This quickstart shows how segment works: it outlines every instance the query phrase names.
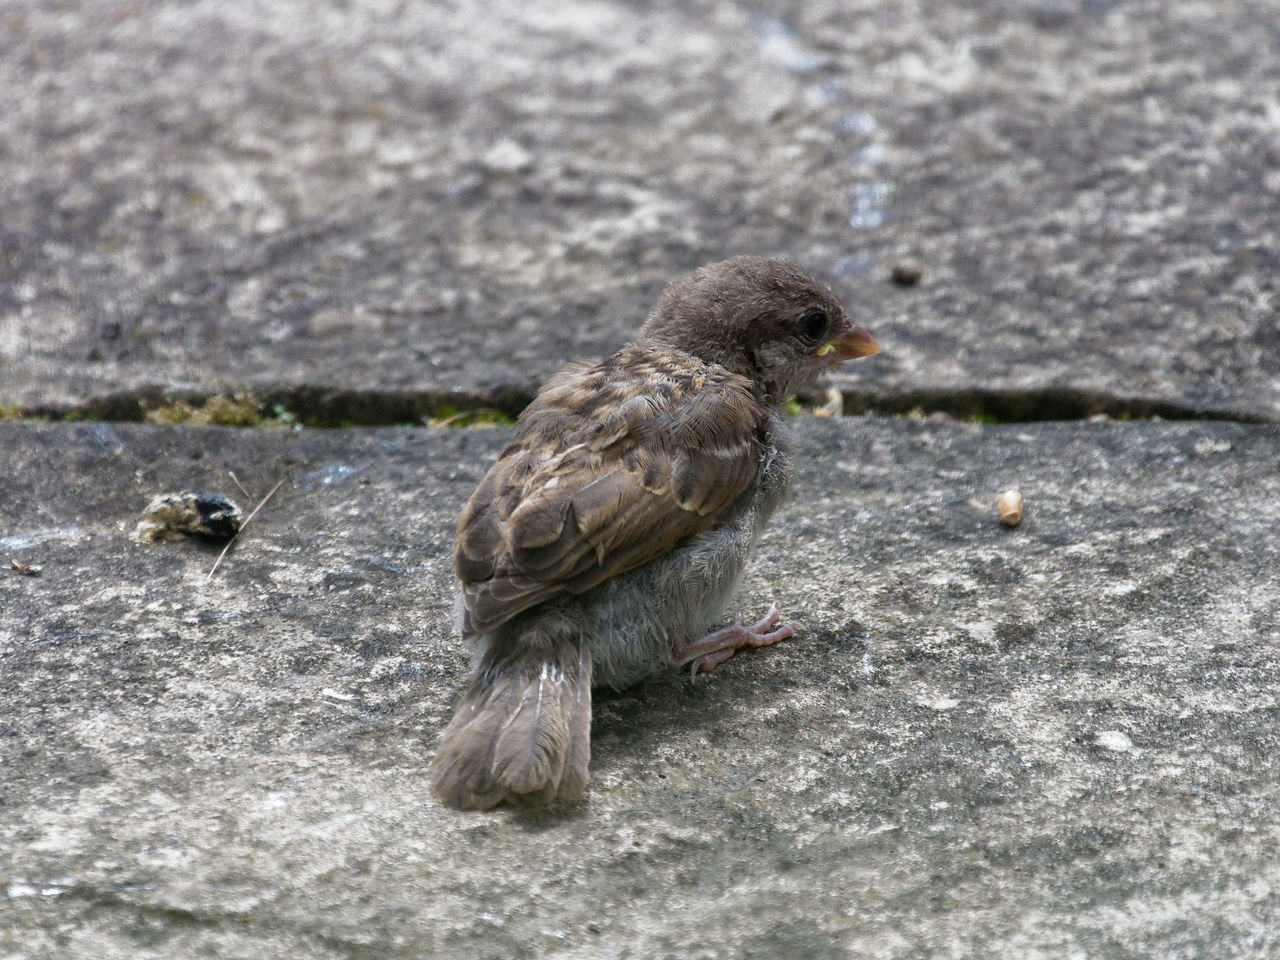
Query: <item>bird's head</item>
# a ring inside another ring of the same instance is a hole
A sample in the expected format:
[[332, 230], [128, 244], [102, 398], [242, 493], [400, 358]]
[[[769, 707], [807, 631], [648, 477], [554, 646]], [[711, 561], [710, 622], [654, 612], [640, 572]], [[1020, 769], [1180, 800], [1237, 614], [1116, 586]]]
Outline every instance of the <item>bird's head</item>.
[[778, 402], [838, 362], [880, 352], [877, 344], [863, 328], [851, 322], [831, 292], [794, 263], [786, 260], [743, 256], [701, 267], [691, 276], [668, 286], [641, 332], [641, 338], [672, 346], [752, 379], [761, 393]]

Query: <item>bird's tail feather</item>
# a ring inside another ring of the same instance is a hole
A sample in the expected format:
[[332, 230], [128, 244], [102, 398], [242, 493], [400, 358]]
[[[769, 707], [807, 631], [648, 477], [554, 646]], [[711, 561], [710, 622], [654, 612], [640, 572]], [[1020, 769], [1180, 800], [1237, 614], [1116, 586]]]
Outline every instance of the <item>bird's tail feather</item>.
[[560, 640], [545, 648], [513, 643], [495, 645], [484, 658], [472, 684], [442, 736], [433, 766], [432, 783], [437, 796], [446, 804], [462, 809], [486, 809], [504, 801], [536, 804], [579, 795], [586, 787], [590, 751], [591, 659], [585, 644]]

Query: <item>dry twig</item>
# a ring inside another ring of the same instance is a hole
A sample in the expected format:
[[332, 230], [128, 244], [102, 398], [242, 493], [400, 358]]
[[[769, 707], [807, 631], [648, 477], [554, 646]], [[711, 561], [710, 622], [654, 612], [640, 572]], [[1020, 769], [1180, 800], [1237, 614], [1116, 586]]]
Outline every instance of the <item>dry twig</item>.
[[284, 482], [282, 477], [262, 499], [241, 525], [235, 536], [230, 539], [217, 558], [207, 577], [206, 582], [210, 581], [229, 549], [243, 531], [271, 497], [277, 492]]
[[252, 496], [239, 480], [234, 471], [228, 471], [229, 476], [240, 490], [247, 498]]

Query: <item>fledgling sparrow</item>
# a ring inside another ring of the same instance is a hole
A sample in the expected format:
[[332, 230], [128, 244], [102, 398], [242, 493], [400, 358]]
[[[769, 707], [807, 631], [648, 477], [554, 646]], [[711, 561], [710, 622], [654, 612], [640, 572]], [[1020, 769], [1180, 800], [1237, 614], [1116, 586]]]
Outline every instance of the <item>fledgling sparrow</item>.
[[791, 434], [777, 403], [834, 363], [879, 351], [870, 334], [850, 321], [831, 293], [790, 261], [739, 256], [701, 269], [667, 288], [635, 341], [604, 361], [572, 364], [548, 380], [518, 419], [515, 437], [484, 477], [459, 516], [454, 562], [461, 582], [460, 627], [474, 654], [475, 675], [437, 749], [432, 776], [434, 790], [445, 803], [461, 809], [485, 809], [502, 802], [543, 802], [580, 795], [589, 779], [591, 684], [623, 688], [644, 676], [678, 664], [707, 671], [745, 645], [765, 645], [792, 635], [792, 624], [778, 625], [777, 604], [754, 626], [737, 622], [708, 634], [734, 592], [760, 533], [784, 495], [791, 475]]

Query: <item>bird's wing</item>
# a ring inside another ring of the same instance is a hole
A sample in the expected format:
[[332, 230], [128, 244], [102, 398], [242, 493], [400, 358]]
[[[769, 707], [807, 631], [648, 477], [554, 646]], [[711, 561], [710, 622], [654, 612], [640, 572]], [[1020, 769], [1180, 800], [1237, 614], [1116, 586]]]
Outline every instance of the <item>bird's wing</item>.
[[571, 367], [551, 380], [521, 417], [517, 436], [485, 476], [463, 510], [458, 525], [454, 564], [463, 583], [463, 635], [486, 631], [555, 594], [581, 592], [660, 555], [698, 533], [730, 523], [756, 479], [763, 456], [762, 429], [770, 412], [741, 377], [690, 360], [643, 352], [634, 347], [599, 365]]

